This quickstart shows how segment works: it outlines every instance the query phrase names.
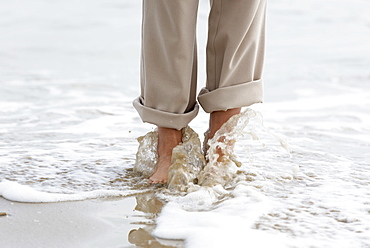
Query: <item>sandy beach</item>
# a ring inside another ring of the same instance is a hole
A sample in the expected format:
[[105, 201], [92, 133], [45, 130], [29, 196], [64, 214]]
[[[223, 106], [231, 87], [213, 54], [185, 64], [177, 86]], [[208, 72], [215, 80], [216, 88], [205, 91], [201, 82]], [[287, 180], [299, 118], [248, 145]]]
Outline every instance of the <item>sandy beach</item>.
[[[149, 234], [154, 227], [153, 219], [154, 213], [147, 213], [134, 209], [139, 209], [151, 212], [156, 212], [160, 210], [161, 204], [156, 205], [159, 208], [145, 204], [137, 204], [137, 199], [134, 197], [127, 198], [101, 199], [70, 202], [50, 203], [39, 204], [33, 203], [23, 203], [13, 202], [0, 198], [0, 212], [8, 214], [5, 216], [0, 217], [0, 245], [5, 248], [50, 247], [70, 248], [73, 247], [94, 247], [98, 248], [109, 247], [123, 248], [136, 247], [183, 247], [181, 241], [164, 241], [157, 240]], [[144, 203], [148, 201], [140, 201]]]

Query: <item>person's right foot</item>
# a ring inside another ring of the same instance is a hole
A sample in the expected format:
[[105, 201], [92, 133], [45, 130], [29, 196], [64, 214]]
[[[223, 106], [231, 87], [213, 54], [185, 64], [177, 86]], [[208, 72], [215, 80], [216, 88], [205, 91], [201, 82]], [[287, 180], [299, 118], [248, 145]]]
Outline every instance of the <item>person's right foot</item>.
[[158, 127], [158, 144], [157, 148], [158, 158], [157, 164], [156, 164], [154, 173], [149, 177], [149, 183], [154, 184], [160, 183], [161, 184], [167, 183], [168, 179], [168, 170], [171, 165], [172, 153], [173, 148], [180, 144], [182, 140], [182, 134], [181, 130], [179, 130], [168, 128]]

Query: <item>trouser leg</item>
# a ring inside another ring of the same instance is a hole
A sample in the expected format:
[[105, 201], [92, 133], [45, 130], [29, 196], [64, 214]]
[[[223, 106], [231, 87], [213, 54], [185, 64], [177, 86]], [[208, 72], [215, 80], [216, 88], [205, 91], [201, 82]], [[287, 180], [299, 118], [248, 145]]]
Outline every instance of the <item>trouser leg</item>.
[[142, 40], [141, 83], [141, 96], [134, 101], [134, 105], [144, 122], [148, 122], [161, 127], [180, 129], [184, 127], [196, 116], [199, 107], [196, 102], [196, 81], [197, 67], [196, 44], [196, 21], [198, 5], [198, 0], [143, 0]]
[[263, 96], [263, 87], [261, 78], [264, 56], [265, 28], [265, 20], [266, 0], [211, 0], [211, 10], [209, 18], [209, 29], [207, 47], [207, 79], [206, 88], [203, 88], [198, 98], [200, 104], [206, 112], [218, 111], [247, 106], [258, 102], [262, 102]]

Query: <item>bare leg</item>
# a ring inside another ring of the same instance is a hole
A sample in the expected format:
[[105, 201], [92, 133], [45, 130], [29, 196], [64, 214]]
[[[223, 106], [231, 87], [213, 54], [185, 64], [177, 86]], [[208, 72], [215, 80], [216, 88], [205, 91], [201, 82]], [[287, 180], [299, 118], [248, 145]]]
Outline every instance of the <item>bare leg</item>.
[[158, 155], [158, 159], [155, 171], [149, 178], [151, 184], [160, 183], [166, 183], [168, 179], [168, 170], [171, 165], [172, 152], [173, 148], [177, 146], [182, 140], [182, 134], [181, 130], [172, 129], [170, 128], [158, 127], [158, 144], [157, 149]]
[[235, 109], [231, 109], [224, 111], [216, 111], [211, 113], [210, 116], [209, 131], [210, 131], [209, 135], [209, 139], [213, 138], [214, 134], [219, 130], [224, 123], [225, 123], [233, 116], [240, 113], [241, 109], [242, 108], [233, 108]]
[[[215, 134], [221, 127], [224, 123], [225, 123], [233, 116], [240, 113], [241, 109], [242, 108], [233, 108], [235, 109], [230, 109], [226, 111], [216, 111], [211, 113], [210, 115], [209, 130], [208, 139], [209, 139], [213, 138]], [[217, 160], [221, 163], [224, 154], [220, 148], [216, 148], [216, 152], [217, 152], [219, 156]], [[217, 140], [220, 142], [225, 142], [224, 137], [221, 137]]]

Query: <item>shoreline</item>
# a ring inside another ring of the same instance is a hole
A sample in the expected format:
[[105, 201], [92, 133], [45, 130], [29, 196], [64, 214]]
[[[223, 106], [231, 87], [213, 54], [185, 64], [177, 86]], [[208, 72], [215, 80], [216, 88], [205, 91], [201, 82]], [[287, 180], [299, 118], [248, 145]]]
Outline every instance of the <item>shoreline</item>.
[[155, 227], [152, 214], [143, 212], [146, 208], [138, 205], [136, 197], [98, 199], [79, 201], [51, 203], [26, 203], [12, 202], [0, 197], [0, 212], [7, 214], [0, 217], [0, 247], [22, 248], [29, 247], [94, 247], [99, 248], [110, 247], [130, 248], [140, 244], [140, 247], [152, 247], [153, 242], [158, 243], [155, 247], [183, 247], [183, 241], [158, 240], [151, 236], [151, 232]]

